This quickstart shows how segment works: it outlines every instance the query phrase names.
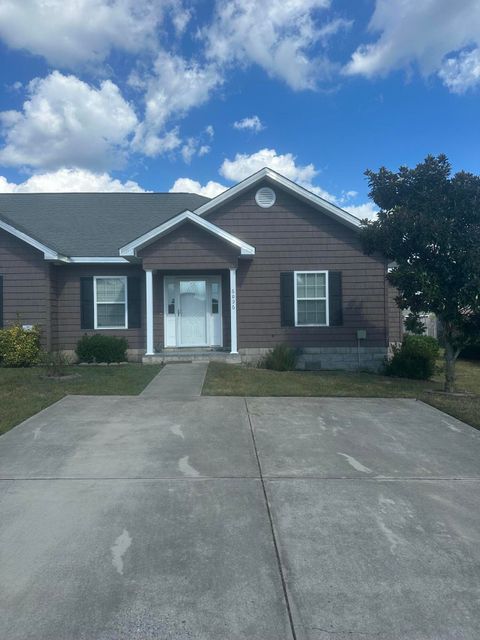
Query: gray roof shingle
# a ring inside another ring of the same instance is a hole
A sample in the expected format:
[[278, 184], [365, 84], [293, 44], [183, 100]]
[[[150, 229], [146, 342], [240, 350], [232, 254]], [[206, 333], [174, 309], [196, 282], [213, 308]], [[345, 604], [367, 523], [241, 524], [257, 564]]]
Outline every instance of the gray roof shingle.
[[36, 194], [0, 194], [0, 219], [61, 254], [69, 257], [78, 256], [118, 257], [119, 248], [185, 210], [194, 210], [207, 202], [209, 198], [189, 193], [38, 193]]

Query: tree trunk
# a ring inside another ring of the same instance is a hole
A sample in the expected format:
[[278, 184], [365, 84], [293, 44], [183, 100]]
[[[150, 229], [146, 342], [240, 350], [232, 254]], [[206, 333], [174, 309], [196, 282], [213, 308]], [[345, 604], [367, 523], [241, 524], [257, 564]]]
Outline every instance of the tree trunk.
[[455, 366], [459, 351], [452, 346], [448, 340], [446, 340], [445, 349], [445, 378], [444, 391], [448, 393], [452, 393], [455, 388]]

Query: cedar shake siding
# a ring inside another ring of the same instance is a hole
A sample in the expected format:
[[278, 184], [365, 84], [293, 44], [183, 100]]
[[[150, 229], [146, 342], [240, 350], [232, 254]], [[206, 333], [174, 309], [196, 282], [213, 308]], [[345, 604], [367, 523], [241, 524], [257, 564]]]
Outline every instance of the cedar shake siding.
[[[85, 334], [92, 335], [96, 333], [126, 337], [130, 349], [145, 350], [145, 282], [144, 273], [141, 267], [136, 265], [87, 265], [83, 266], [71, 265], [55, 265], [53, 269], [55, 286], [57, 294], [57, 312], [56, 317], [54, 347], [60, 349], [71, 350], [76, 348], [77, 341]], [[135, 329], [81, 329], [80, 277], [109, 276], [137, 276], [141, 278], [141, 328]]]
[[34, 248], [7, 232], [0, 229], [0, 275], [3, 279], [3, 325], [7, 326], [19, 320], [20, 324], [36, 325], [40, 328], [42, 343], [47, 349], [50, 345], [50, 309], [52, 293], [50, 287], [50, 264], [44, 260], [43, 253]]
[[138, 256], [142, 258], [143, 269], [176, 270], [194, 269], [201, 270], [222, 269], [236, 267], [239, 250], [193, 224], [187, 222], [164, 237], [147, 246], [138, 252]]
[[[274, 186], [277, 201], [271, 208], [263, 209], [255, 203], [255, 193], [263, 185], [258, 185], [253, 189], [241, 195], [233, 201], [205, 215], [209, 221], [254, 246], [257, 252], [252, 260], [239, 260], [237, 277], [238, 344], [239, 349], [269, 347], [283, 341], [297, 347], [344, 347], [357, 345], [356, 329], [367, 329], [367, 338], [361, 346], [372, 347], [387, 347], [389, 340], [386, 321], [385, 261], [364, 255], [356, 232]], [[343, 326], [327, 327], [281, 327], [280, 274], [285, 271], [320, 270], [338, 271], [342, 273], [343, 307]]]

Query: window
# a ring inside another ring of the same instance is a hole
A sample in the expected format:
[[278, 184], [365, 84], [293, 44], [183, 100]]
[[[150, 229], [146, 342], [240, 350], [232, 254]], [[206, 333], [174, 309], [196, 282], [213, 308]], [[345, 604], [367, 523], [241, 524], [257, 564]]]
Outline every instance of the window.
[[328, 313], [328, 272], [324, 271], [312, 271], [308, 272], [295, 272], [295, 278], [294, 282], [295, 292], [295, 326], [328, 326], [329, 322]]
[[100, 276], [94, 278], [94, 299], [95, 329], [124, 329], [128, 327], [127, 286], [127, 277], [108, 277]]

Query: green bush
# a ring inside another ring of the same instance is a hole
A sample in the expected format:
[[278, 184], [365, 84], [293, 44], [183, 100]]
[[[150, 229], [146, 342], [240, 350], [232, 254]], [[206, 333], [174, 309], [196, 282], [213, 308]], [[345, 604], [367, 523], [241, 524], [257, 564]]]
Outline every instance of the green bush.
[[262, 368], [279, 371], [289, 371], [295, 369], [297, 360], [297, 354], [296, 350], [284, 344], [279, 344], [265, 354], [259, 361], [258, 366]]
[[77, 342], [76, 353], [80, 362], [93, 363], [104, 363], [121, 362], [127, 359], [126, 351], [128, 347], [128, 343], [126, 339], [121, 337], [109, 336], [94, 334], [93, 336], [85, 335]]
[[26, 367], [34, 365], [38, 363], [40, 352], [40, 334], [37, 326], [27, 330], [17, 323], [9, 327], [0, 330], [0, 365], [7, 367]]
[[439, 354], [439, 344], [435, 338], [429, 336], [415, 335], [406, 335], [400, 347], [394, 347], [394, 354], [391, 360], [386, 365], [386, 374], [392, 376], [426, 380], [432, 377], [435, 371], [435, 364]]

